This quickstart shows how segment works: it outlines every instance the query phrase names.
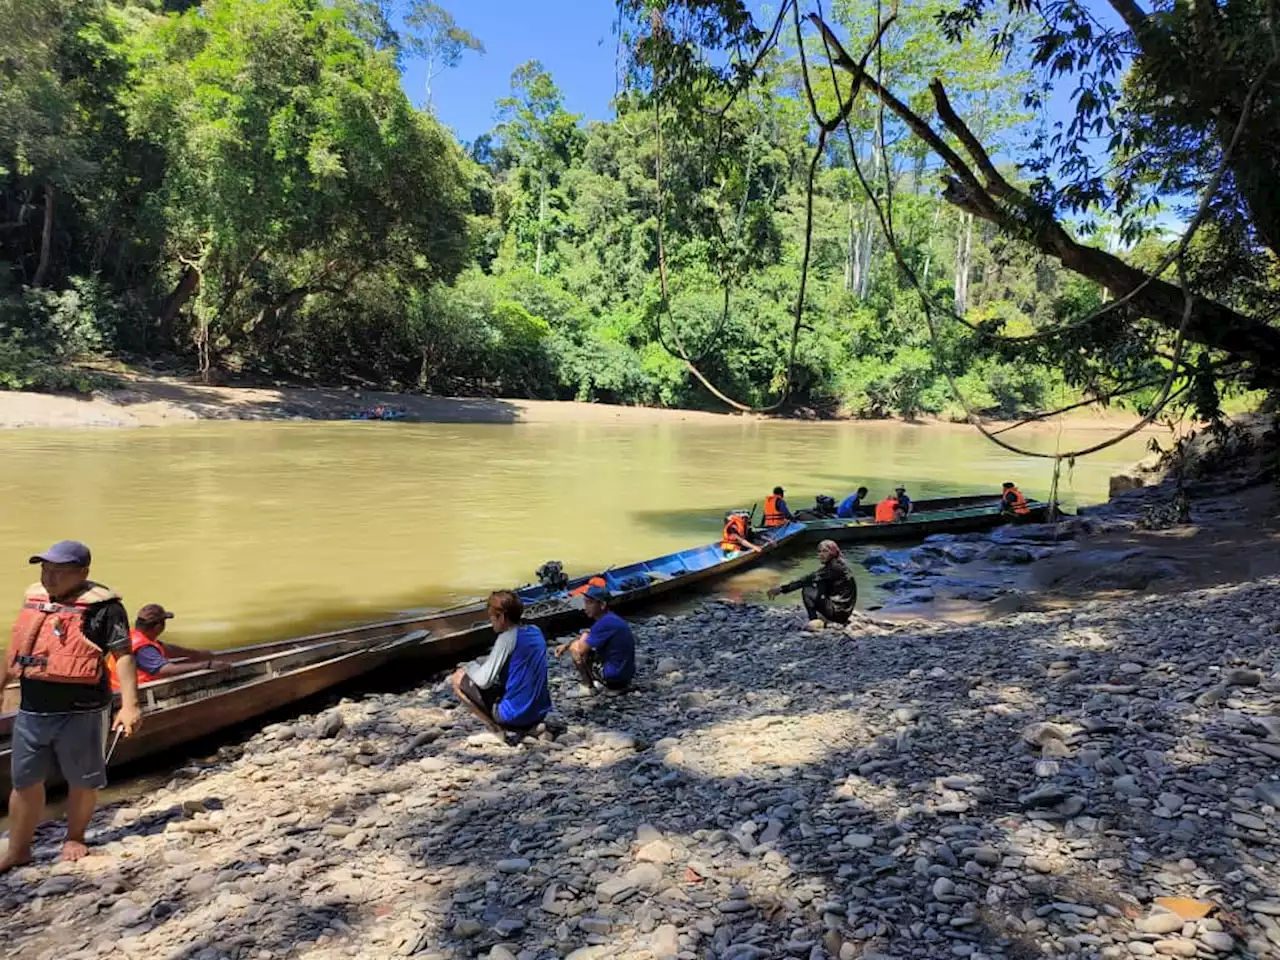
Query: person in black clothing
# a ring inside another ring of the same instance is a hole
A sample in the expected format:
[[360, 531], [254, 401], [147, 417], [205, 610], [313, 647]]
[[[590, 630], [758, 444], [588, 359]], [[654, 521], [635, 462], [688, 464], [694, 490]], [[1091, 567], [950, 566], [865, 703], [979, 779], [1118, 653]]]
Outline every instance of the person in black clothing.
[[847, 624], [856, 605], [857, 593], [856, 582], [836, 543], [830, 540], [823, 540], [818, 548], [819, 569], [795, 581], [773, 587], [769, 591], [770, 597], [800, 589], [802, 593], [802, 600], [810, 619], [820, 619], [830, 623]]
[[99, 790], [106, 785], [106, 743], [112, 698], [106, 657], [115, 656], [121, 691], [121, 707], [113, 726], [129, 737], [140, 725], [136, 672], [130, 644], [128, 616], [117, 594], [89, 580], [90, 550], [77, 541], [61, 541], [42, 554], [30, 556], [30, 564], [41, 564], [41, 581], [28, 589], [13, 629], [13, 641], [0, 663], [0, 689], [14, 677], [19, 681], [21, 702], [13, 723], [11, 743], [12, 791], [10, 798], [8, 851], [0, 862], [0, 874], [30, 861], [33, 836], [45, 810], [45, 782], [56, 764], [67, 784], [67, 837], [61, 859], [72, 862], [86, 856], [85, 833], [95, 807]]

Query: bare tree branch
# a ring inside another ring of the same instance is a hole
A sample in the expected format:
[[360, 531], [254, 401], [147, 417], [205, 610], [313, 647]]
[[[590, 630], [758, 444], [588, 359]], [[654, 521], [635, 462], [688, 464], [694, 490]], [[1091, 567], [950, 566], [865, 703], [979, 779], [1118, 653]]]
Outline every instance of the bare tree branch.
[[992, 194], [1003, 198], [1021, 200], [1025, 198], [1012, 187], [998, 171], [985, 149], [969, 128], [959, 117], [952, 106], [941, 81], [935, 78], [929, 84], [939, 116], [945, 127], [957, 137], [981, 172], [986, 181], [986, 187]]
[[1148, 24], [1148, 15], [1135, 0], [1108, 0], [1110, 5], [1134, 34], [1141, 43], [1141, 33]]
[[[1001, 194], [999, 204], [970, 167], [921, 116], [873, 79], [848, 55], [829, 27], [813, 14], [809, 17], [822, 33], [833, 63], [855, 77], [946, 163], [955, 175], [948, 181], [942, 197], [952, 204], [1000, 228], [1002, 232], [1025, 241], [1061, 262], [1068, 269], [1100, 284], [1118, 299], [1104, 310], [1127, 302], [1140, 314], [1171, 330], [1184, 329], [1190, 339], [1253, 363], [1261, 383], [1280, 384], [1280, 372], [1273, 359], [1280, 354], [1280, 330], [1209, 299], [1188, 296], [1179, 287], [1137, 269], [1113, 254], [1076, 242], [1049, 210], [1006, 183], [996, 171], [993, 189]], [[992, 165], [985, 151], [952, 109], [950, 131], [963, 142], [967, 140], [976, 147], [975, 163]], [[1232, 142], [1237, 142], [1250, 108], [1274, 62], [1263, 70], [1250, 90]], [[1212, 185], [1215, 190], [1231, 156], [1228, 148]], [[1183, 241], [1168, 257], [1170, 263], [1184, 252], [1190, 234], [1184, 234]], [[1197, 225], [1212, 196], [1212, 189], [1203, 198]], [[947, 121], [940, 104], [939, 115]], [[950, 107], [943, 90], [943, 103]], [[1184, 319], [1189, 302], [1190, 316]]]

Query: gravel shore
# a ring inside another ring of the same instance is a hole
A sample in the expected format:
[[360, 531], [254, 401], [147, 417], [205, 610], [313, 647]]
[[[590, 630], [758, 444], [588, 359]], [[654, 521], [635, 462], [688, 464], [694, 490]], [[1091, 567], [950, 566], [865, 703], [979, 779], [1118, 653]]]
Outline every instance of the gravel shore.
[[72, 960], [106, 955], [153, 958], [462, 958], [834, 958], [1211, 957], [1280, 955], [1280, 672], [1280, 578], [1172, 596], [1103, 602], [973, 624], [856, 622], [848, 631], [809, 632], [795, 610], [711, 603], [687, 616], [637, 623], [643, 685], [628, 696], [575, 700], [570, 666], [552, 665], [557, 711], [548, 731], [513, 750], [452, 705], [442, 682], [407, 693], [371, 695], [263, 732], [206, 764], [192, 766], [134, 808], [103, 810], [90, 836], [95, 854], [77, 866], [48, 863], [61, 836], [46, 824], [38, 864], [0, 881], [0, 930], [11, 957]]

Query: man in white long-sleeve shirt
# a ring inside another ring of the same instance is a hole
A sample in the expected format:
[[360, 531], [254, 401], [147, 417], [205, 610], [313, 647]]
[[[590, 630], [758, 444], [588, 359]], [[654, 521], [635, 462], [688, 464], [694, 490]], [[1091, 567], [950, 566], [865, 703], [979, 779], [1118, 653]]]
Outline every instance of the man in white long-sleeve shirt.
[[523, 606], [517, 595], [510, 591], [497, 591], [489, 597], [488, 617], [496, 636], [494, 647], [485, 661], [475, 661], [456, 671], [451, 678], [453, 689], [460, 702], [497, 735], [512, 743], [518, 742], [520, 736], [541, 722], [550, 711], [551, 701], [548, 680], [546, 641], [537, 626], [522, 623]]

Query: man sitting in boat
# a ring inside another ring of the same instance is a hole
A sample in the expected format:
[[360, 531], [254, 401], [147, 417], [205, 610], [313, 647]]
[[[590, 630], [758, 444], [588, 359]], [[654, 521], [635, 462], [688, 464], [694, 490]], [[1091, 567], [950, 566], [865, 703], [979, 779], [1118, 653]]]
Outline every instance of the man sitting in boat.
[[784, 498], [785, 490], [780, 486], [773, 488], [773, 493], [766, 499], [764, 511], [764, 524], [765, 528], [781, 527], [793, 521], [793, 516]]
[[487, 658], [459, 668], [451, 677], [453, 689], [460, 702], [498, 736], [514, 747], [533, 728], [544, 720], [552, 706], [549, 685], [546, 640], [536, 625], [522, 623], [523, 604], [514, 591], [502, 590], [490, 594], [487, 605], [488, 618], [497, 638]]
[[720, 546], [725, 555], [750, 551], [759, 551], [759, 547], [750, 541], [750, 529], [749, 514], [745, 511], [732, 511], [726, 515]]
[[839, 505], [837, 509], [837, 518], [848, 519], [853, 519], [857, 517], [859, 506], [868, 493], [868, 488], [864, 486], [858, 488], [856, 492], [845, 498]]
[[905, 520], [910, 517], [914, 509], [913, 503], [907, 493], [905, 487], [900, 486], [895, 489], [895, 495], [901, 515], [901, 519]]
[[[228, 669], [230, 665], [208, 651], [203, 651], [162, 643], [159, 638], [166, 631], [167, 621], [175, 616], [160, 604], [150, 603], [140, 608], [129, 636], [139, 684], [205, 670]], [[113, 689], [120, 689], [113, 657], [111, 679]], [[181, 662], [174, 662], [174, 657], [181, 658]]]
[[594, 621], [592, 627], [574, 640], [556, 647], [554, 653], [558, 659], [568, 652], [571, 656], [581, 680], [580, 694], [588, 696], [601, 687], [612, 692], [622, 692], [628, 688], [635, 674], [635, 644], [631, 629], [625, 620], [609, 609], [610, 595], [606, 588], [593, 586], [585, 593], [584, 602], [586, 615]]
[[1002, 486], [1002, 511], [1017, 516], [1024, 516], [1029, 515], [1031, 511], [1025, 497], [1013, 482], [1005, 482]]
[[770, 588], [768, 595], [772, 597], [799, 589], [802, 593], [802, 601], [810, 620], [821, 620], [827, 623], [847, 624], [856, 605], [857, 593], [856, 582], [836, 543], [830, 540], [823, 540], [818, 547], [819, 569], [797, 580]]
[[892, 523], [901, 521], [904, 517], [898, 498], [894, 495], [890, 495], [877, 503], [875, 508], [874, 517], [876, 523]]

